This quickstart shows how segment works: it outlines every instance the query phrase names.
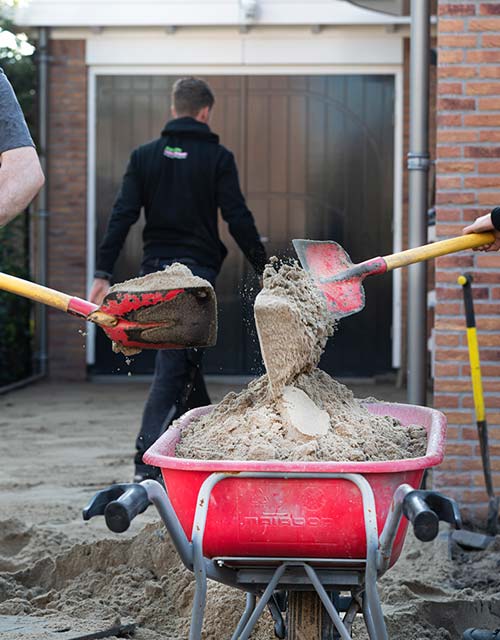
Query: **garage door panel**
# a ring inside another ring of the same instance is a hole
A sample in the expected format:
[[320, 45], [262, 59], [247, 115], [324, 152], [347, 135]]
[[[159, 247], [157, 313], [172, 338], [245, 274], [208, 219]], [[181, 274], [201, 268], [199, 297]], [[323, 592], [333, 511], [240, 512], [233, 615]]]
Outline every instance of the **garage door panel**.
[[325, 160], [326, 126], [326, 113], [325, 102], [318, 97], [310, 97], [308, 102], [307, 117], [307, 192], [316, 196], [322, 199], [325, 194], [325, 180], [327, 173]]
[[270, 190], [274, 193], [286, 193], [288, 190], [288, 180], [287, 161], [289, 154], [289, 147], [288, 145], [290, 136], [288, 114], [288, 97], [281, 95], [271, 95], [270, 100], [270, 138], [271, 144], [269, 145], [270, 153]]
[[[295, 237], [336, 240], [346, 248], [356, 262], [392, 249], [393, 141], [394, 83], [392, 76], [323, 76], [206, 76], [216, 92], [216, 104], [211, 123], [212, 129], [220, 134], [221, 142], [233, 151], [238, 164], [241, 184], [262, 235], [268, 238], [266, 247], [270, 255], [294, 255], [290, 241]], [[97, 242], [101, 238], [131, 150], [158, 135], [169, 117], [170, 95], [175, 76], [99, 76], [97, 82], [97, 178], [96, 182]], [[262, 368], [251, 314], [257, 279], [221, 220], [221, 236], [229, 251], [217, 283], [220, 328], [218, 346], [206, 351], [205, 370], [216, 373], [252, 373]], [[371, 375], [391, 369], [391, 277], [385, 276], [366, 281], [367, 305], [365, 311], [342, 321], [322, 360], [325, 369], [336, 375]], [[136, 275], [142, 253], [141, 221], [132, 229], [117, 267], [117, 278], [124, 279]], [[108, 340], [98, 337], [96, 372], [116, 371], [118, 359], [110, 354]], [[145, 372], [152, 369], [153, 353], [135, 359], [132, 371]]]
[[267, 96], [249, 94], [248, 100], [247, 125], [247, 174], [246, 187], [249, 192], [269, 192], [269, 169], [270, 135], [269, 100]]
[[289, 185], [290, 192], [305, 194], [307, 190], [306, 187], [307, 174], [306, 169], [306, 158], [305, 151], [307, 148], [307, 100], [305, 96], [301, 95], [291, 95], [289, 99], [289, 109], [290, 127], [289, 125], [290, 144], [288, 156], [289, 176]]
[[288, 201], [288, 238], [302, 238], [307, 235], [306, 230], [307, 216], [306, 203], [305, 199], [291, 198]]

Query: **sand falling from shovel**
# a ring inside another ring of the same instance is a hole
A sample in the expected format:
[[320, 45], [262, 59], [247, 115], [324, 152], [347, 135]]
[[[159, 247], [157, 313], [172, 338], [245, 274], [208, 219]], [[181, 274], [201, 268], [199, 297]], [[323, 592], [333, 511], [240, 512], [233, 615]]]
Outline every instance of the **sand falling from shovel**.
[[256, 298], [254, 312], [260, 346], [272, 394], [275, 399], [281, 398], [284, 413], [290, 425], [305, 435], [313, 437], [326, 434], [330, 423], [328, 413], [320, 409], [304, 391], [288, 384], [300, 374], [310, 372], [316, 368], [328, 338], [333, 332], [334, 327], [324, 299], [308, 275], [296, 262], [281, 265], [274, 259], [265, 269], [263, 280], [263, 288]]
[[281, 264], [276, 259], [265, 268], [263, 289], [256, 298], [255, 314], [260, 341], [268, 373], [250, 382], [247, 388], [238, 393], [231, 392], [216, 406], [183, 425], [181, 438], [176, 447], [176, 455], [183, 458], [211, 460], [365, 461], [394, 460], [422, 456], [426, 449], [426, 430], [420, 425], [403, 426], [392, 416], [377, 415], [369, 411], [363, 401], [356, 399], [351, 391], [317, 367], [328, 337], [333, 333], [333, 324], [323, 299], [306, 273], [296, 264]]

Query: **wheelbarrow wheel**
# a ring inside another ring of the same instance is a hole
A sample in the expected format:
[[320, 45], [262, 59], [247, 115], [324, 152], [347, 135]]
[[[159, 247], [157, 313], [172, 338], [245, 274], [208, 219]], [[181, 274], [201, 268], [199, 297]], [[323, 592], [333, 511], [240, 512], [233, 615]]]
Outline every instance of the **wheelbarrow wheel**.
[[335, 628], [319, 597], [315, 591], [291, 591], [288, 595], [287, 620], [287, 627], [288, 631], [287, 640], [333, 640], [339, 637]]

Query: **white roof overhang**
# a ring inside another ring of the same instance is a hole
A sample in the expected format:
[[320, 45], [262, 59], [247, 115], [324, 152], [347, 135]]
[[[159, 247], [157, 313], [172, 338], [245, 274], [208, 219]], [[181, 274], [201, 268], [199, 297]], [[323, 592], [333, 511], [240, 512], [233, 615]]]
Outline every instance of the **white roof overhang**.
[[74, 0], [24, 0], [15, 9], [14, 18], [16, 23], [24, 27], [56, 27], [73, 28], [98, 27], [223, 26], [337, 25], [382, 25], [409, 24], [409, 17], [398, 17], [357, 7], [344, 0], [165, 0]]

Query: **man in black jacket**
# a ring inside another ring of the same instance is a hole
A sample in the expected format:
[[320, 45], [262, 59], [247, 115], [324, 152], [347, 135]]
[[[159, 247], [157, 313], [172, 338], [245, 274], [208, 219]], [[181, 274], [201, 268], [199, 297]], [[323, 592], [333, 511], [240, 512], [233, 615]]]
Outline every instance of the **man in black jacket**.
[[[98, 252], [95, 277], [90, 296], [91, 301], [99, 304], [107, 293], [114, 266], [131, 225], [136, 222], [143, 207], [146, 221], [143, 233], [143, 257], [141, 275], [155, 271], [175, 262], [183, 263], [196, 275], [214, 283], [227, 251], [219, 237], [217, 213], [219, 209], [237, 243], [258, 274], [262, 273], [266, 260], [266, 254], [254, 222], [240, 189], [237, 170], [233, 154], [219, 143], [219, 137], [210, 131], [208, 124], [215, 99], [210, 87], [198, 78], [183, 78], [175, 83], [172, 94], [172, 119], [163, 129], [161, 137], [134, 150], [132, 154], [110, 217], [107, 230]], [[142, 454], [186, 407], [201, 406], [210, 402], [200, 370], [202, 352], [198, 350], [174, 350], [157, 352], [154, 378], [144, 410], [141, 429], [136, 442], [136, 480], [157, 476], [157, 470], [142, 463]]]

